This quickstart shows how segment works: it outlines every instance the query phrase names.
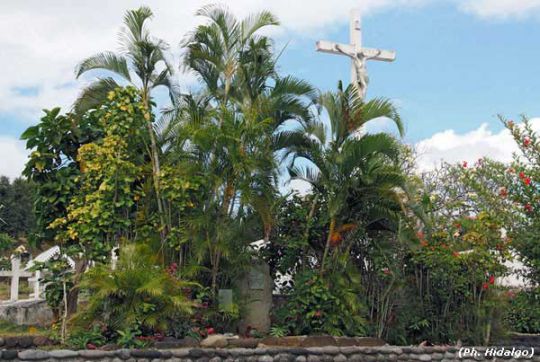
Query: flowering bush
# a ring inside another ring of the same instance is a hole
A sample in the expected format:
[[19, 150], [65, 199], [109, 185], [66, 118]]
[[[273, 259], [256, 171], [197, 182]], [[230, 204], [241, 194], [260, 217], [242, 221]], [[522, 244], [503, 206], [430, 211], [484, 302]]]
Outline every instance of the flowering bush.
[[312, 270], [296, 275], [294, 286], [291, 290], [286, 304], [276, 312], [276, 323], [286, 330], [290, 334], [294, 335], [315, 334], [346, 335], [353, 336], [365, 334], [365, 321], [362, 317], [363, 307], [359, 300], [359, 296], [353, 289], [352, 283], [348, 286], [343, 284], [343, 279], [338, 276], [327, 276], [325, 280]]
[[509, 309], [506, 318], [509, 325], [514, 331], [524, 333], [540, 333], [540, 289], [536, 288], [537, 289], [525, 290], [515, 293], [509, 290], [508, 295], [510, 299]]
[[[501, 234], [499, 223], [486, 213], [481, 213], [474, 217], [457, 218], [450, 226], [446, 224], [435, 224], [433, 230], [425, 235], [419, 233], [419, 246], [411, 255], [408, 272], [416, 287], [414, 299], [420, 309], [408, 326], [410, 334], [409, 339], [421, 340], [426, 339], [436, 342], [456, 341], [460, 339], [473, 343], [488, 343], [491, 337], [492, 325], [500, 323], [495, 317], [498, 313], [496, 300], [497, 296], [495, 279], [505, 275], [506, 269], [501, 262], [509, 257], [508, 242]], [[418, 322], [427, 321], [423, 326]]]

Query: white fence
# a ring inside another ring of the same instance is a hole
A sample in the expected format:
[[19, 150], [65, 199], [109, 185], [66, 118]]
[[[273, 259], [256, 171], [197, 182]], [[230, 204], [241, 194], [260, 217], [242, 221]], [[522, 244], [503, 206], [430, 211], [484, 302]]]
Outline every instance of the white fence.
[[[13, 255], [11, 258], [11, 270], [0, 271], [0, 278], [10, 278], [10, 296], [9, 300], [0, 300], [0, 302], [14, 302], [19, 301], [20, 281], [22, 279], [27, 279], [32, 291], [27, 299], [23, 300], [35, 300], [42, 299], [45, 285], [39, 281], [47, 271], [29, 271], [38, 263], [43, 263], [48, 261], [62, 252], [59, 246], [54, 246], [41, 253], [34, 258], [29, 260], [25, 267], [21, 268], [21, 258], [17, 255]], [[115, 267], [117, 262], [118, 256], [117, 257], [118, 245], [111, 250], [111, 263], [113, 270]], [[68, 256], [63, 255], [71, 268], [75, 268], [75, 263], [73, 259]]]

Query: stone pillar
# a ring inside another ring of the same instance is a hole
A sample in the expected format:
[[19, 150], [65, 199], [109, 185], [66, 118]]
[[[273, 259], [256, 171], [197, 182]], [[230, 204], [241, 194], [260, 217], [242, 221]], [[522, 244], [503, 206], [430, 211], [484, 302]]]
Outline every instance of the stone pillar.
[[19, 289], [20, 266], [21, 261], [19, 256], [12, 256], [11, 261], [11, 278], [10, 297], [10, 301], [18, 301]]
[[239, 330], [241, 334], [245, 334], [248, 329], [254, 329], [262, 333], [267, 333], [270, 328], [270, 312], [272, 304], [272, 299], [273, 281], [270, 275], [270, 269], [268, 264], [261, 260], [253, 258], [246, 274], [238, 281], [237, 286], [241, 300], [240, 302], [243, 307], [241, 310], [242, 313], [239, 325]]
[[38, 299], [40, 299], [40, 286], [41, 270], [40, 272], [39, 270], [35, 272], [35, 275], [33, 279], [33, 287], [34, 293], [33, 298], [37, 300]]

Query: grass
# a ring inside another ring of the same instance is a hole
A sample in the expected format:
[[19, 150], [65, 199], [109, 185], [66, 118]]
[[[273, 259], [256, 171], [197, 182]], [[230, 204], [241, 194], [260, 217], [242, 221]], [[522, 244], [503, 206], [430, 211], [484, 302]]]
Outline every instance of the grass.
[[43, 328], [31, 326], [20, 326], [0, 319], [0, 336], [4, 337], [17, 336], [24, 336], [28, 335], [35, 336], [49, 336], [49, 331]]
[[[10, 299], [10, 278], [2, 278], [0, 281], [0, 301], [5, 301]], [[30, 295], [33, 291], [33, 289], [27, 281], [26, 279], [20, 279], [19, 286], [19, 299], [26, 299], [30, 297]]]

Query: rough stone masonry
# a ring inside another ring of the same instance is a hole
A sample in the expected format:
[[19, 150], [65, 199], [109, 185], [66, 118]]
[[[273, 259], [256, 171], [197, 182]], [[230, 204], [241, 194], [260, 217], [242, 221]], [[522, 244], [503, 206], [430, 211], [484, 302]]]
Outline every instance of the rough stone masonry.
[[310, 348], [286, 347], [261, 348], [251, 349], [246, 348], [216, 349], [189, 348], [168, 350], [134, 350], [122, 349], [113, 351], [91, 350], [74, 351], [70, 350], [25, 350], [21, 351], [11, 350], [1, 350], [0, 358], [4, 360], [29, 361], [113, 361], [117, 362], [126, 361], [157, 361], [215, 362], [226, 361], [250, 361], [271, 362], [276, 361], [311, 362], [374, 361], [480, 361], [484, 360], [509, 361], [540, 361], [540, 357], [535, 355], [530, 358], [497, 357], [485, 356], [486, 349], [491, 347], [474, 347], [477, 355], [464, 358], [459, 358], [459, 347], [397, 347], [393, 346], [371, 347], [342, 347], [331, 346], [327, 347], [314, 347]]

